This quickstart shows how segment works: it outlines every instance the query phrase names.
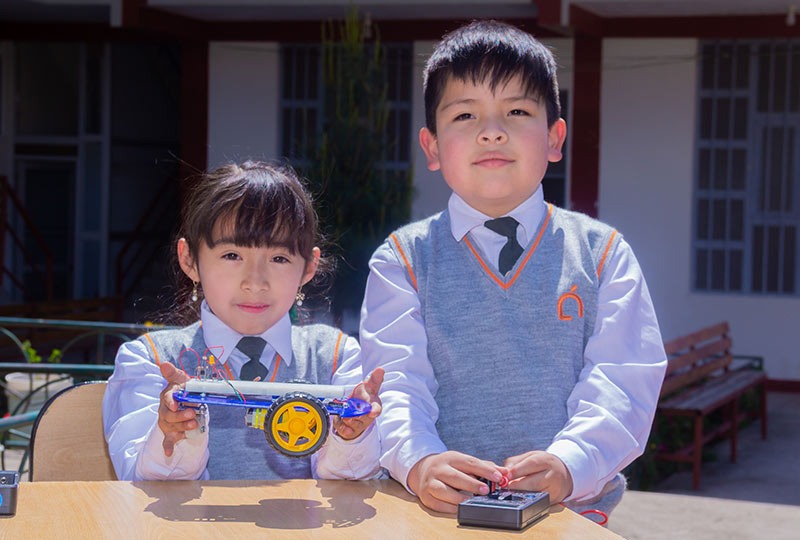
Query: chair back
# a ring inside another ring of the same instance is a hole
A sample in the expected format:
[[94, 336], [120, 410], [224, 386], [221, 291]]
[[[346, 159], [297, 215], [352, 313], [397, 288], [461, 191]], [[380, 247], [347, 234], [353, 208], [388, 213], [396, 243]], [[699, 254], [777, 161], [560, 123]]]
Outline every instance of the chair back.
[[53, 396], [42, 408], [32, 430], [31, 442], [30, 481], [56, 481], [117, 480], [104, 435], [102, 416], [102, 401], [106, 386], [105, 380], [79, 384], [66, 389]]

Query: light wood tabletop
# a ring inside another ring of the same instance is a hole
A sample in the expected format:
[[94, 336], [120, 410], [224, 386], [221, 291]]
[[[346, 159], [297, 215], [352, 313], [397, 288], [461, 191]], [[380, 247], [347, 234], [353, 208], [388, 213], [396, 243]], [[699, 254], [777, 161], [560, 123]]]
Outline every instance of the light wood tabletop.
[[246, 538], [295, 539], [302, 538], [380, 539], [403, 538], [423, 539], [486, 538], [497, 539], [514, 538], [602, 540], [621, 537], [559, 505], [552, 507], [549, 515], [522, 532], [460, 527], [455, 517], [427, 511], [394, 480], [348, 481], [291, 480], [257, 482], [245, 481], [101, 482], [22, 482], [19, 487], [16, 516], [0, 516], [0, 539], [126, 539], [173, 538], [191, 540], [210, 538]]

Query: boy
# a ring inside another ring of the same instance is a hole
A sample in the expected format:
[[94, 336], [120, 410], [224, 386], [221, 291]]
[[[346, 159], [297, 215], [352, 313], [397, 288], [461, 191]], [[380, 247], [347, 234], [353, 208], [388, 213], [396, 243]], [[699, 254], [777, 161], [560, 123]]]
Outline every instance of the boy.
[[545, 204], [540, 185], [548, 163], [560, 160], [567, 129], [560, 113], [554, 57], [539, 41], [513, 27], [493, 20], [469, 24], [444, 37], [427, 64], [425, 74], [426, 127], [419, 134], [430, 170], [439, 170], [453, 192], [446, 211], [398, 230], [373, 254], [364, 302], [360, 335], [365, 373], [380, 365], [387, 371], [382, 389], [383, 414], [377, 419], [382, 443], [382, 465], [432, 510], [454, 512], [467, 493], [487, 493], [478, 476], [495, 480], [507, 475], [513, 488], [550, 492], [552, 504], [564, 500], [571, 509], [611, 511], [622, 495], [625, 480], [618, 472], [643, 452], [667, 363], [651, 299], [636, 259], [620, 234], [598, 221]]

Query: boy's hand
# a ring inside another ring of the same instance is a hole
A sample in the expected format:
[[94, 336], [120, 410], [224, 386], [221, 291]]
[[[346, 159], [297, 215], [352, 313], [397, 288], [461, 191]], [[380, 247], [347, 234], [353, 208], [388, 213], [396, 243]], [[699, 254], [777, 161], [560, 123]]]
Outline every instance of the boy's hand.
[[508, 468], [509, 488], [531, 491], [545, 491], [549, 493], [551, 505], [560, 502], [571, 494], [573, 489], [573, 480], [565, 464], [555, 455], [542, 451], [531, 451], [524, 454], [508, 458], [503, 465]]
[[356, 417], [346, 418], [334, 417], [334, 426], [338, 435], [345, 440], [350, 440], [354, 439], [363, 433], [381, 412], [382, 408], [382, 404], [378, 394], [384, 378], [384, 368], [377, 367], [365, 381], [356, 387], [351, 397], [360, 399], [369, 403], [371, 407], [371, 411], [366, 415]]
[[473, 494], [488, 494], [488, 486], [476, 477], [480, 477], [499, 482], [506, 471], [491, 462], [483, 460], [455, 451], [448, 451], [443, 453], [429, 455], [417, 462], [409, 472], [407, 480], [408, 486], [419, 498], [424, 505], [432, 510], [447, 513], [457, 513], [457, 504], [467, 499]]
[[164, 434], [163, 446], [165, 455], [168, 457], [172, 455], [175, 443], [186, 437], [185, 432], [196, 428], [198, 424], [195, 418], [195, 409], [180, 409], [179, 405], [173, 398], [173, 391], [180, 389], [182, 385], [190, 379], [186, 373], [168, 362], [161, 362], [160, 371], [168, 383], [166, 388], [161, 392], [158, 419], [158, 426]]

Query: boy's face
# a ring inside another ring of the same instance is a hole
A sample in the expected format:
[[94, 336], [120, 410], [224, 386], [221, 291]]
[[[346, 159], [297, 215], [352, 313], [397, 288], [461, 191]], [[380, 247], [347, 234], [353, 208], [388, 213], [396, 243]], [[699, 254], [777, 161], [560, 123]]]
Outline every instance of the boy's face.
[[561, 118], [548, 129], [545, 105], [537, 99], [525, 93], [519, 77], [515, 77], [504, 86], [498, 85], [493, 93], [488, 84], [476, 84], [451, 78], [447, 83], [436, 111], [436, 136], [424, 127], [420, 133], [420, 144], [427, 157], [429, 171], [440, 170], [448, 186], [474, 208], [491, 217], [499, 217], [511, 211], [528, 198], [538, 189], [549, 162], [559, 161], [562, 156], [561, 150], [566, 134], [566, 125]]

